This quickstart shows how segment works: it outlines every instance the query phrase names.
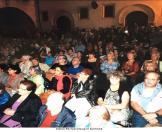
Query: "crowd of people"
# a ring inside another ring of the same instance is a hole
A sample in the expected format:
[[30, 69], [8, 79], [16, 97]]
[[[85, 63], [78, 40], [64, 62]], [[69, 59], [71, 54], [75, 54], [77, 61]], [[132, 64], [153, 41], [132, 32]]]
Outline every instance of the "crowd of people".
[[161, 27], [136, 27], [133, 31], [125, 32], [126, 27], [114, 27], [103, 29], [76, 29], [67, 34], [61, 34], [54, 31], [42, 35], [38, 35], [35, 39], [16, 38], [12, 39], [0, 38], [2, 44], [0, 47], [0, 127], [63, 127], [86, 128], [111, 128], [134, 127], [148, 127], [161, 126], [162, 122], [162, 70], [161, 49], [153, 37], [155, 33], [161, 33]]

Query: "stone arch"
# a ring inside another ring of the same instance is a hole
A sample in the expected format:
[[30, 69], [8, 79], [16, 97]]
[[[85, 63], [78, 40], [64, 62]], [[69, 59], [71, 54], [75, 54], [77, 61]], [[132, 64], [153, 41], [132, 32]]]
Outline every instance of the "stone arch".
[[137, 11], [145, 13], [148, 17], [148, 23], [154, 23], [155, 15], [155, 14], [152, 8], [146, 5], [140, 4], [136, 4], [134, 5], [130, 5], [125, 7], [121, 9], [117, 15], [118, 23], [122, 25], [125, 25], [125, 20], [128, 14], [132, 13], [130, 12], [135, 12]]
[[31, 17], [24, 12], [24, 11], [14, 7], [3, 7], [5, 8], [0, 8], [0, 30], [2, 34], [2, 31], [5, 31], [6, 35], [16, 36], [17, 38], [17, 36], [30, 35], [34, 32], [36, 27], [34, 22]]
[[58, 23], [58, 20], [63, 19], [67, 20], [68, 21], [69, 19], [70, 23], [70, 31], [74, 26], [74, 20], [72, 14], [66, 11], [62, 10], [58, 12], [57, 11], [56, 15], [55, 15], [53, 20], [54, 22], [55, 27], [59, 26], [58, 25], [57, 21]]
[[126, 26], [130, 26], [133, 27], [136, 22], [136, 25], [143, 26], [143, 25], [147, 26], [148, 22], [148, 16], [143, 12], [139, 11], [135, 11], [130, 13], [126, 16], [125, 20], [125, 24]]

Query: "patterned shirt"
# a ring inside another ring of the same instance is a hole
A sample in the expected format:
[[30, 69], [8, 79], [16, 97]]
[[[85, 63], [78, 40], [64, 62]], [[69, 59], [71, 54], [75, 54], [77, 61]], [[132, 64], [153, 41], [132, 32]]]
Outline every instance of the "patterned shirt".
[[118, 69], [120, 65], [117, 61], [114, 61], [114, 62], [110, 64], [110, 63], [107, 62], [109, 61], [105, 61], [101, 64], [100, 68], [103, 74], [104, 72], [106, 74], [112, 71], [114, 71]]

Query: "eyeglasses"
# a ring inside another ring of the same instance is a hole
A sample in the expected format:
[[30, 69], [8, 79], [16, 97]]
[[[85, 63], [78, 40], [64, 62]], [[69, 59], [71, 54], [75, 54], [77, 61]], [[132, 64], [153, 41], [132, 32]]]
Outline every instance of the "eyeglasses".
[[19, 90], [24, 91], [28, 90], [26, 89], [18, 88], [20, 89]]
[[145, 78], [145, 80], [156, 81], [159, 79], [151, 78]]
[[61, 58], [63, 57], [59, 58], [58, 59], [58, 60], [62, 60], [66, 58]]

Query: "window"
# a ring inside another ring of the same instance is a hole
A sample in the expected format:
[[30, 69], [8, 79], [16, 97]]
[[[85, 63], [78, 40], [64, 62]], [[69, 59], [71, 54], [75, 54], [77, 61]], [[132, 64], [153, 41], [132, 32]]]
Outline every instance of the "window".
[[107, 5], [106, 7], [105, 5], [104, 12], [104, 17], [114, 17], [115, 15], [115, 6], [113, 5]]
[[42, 20], [46, 22], [47, 20], [48, 22], [48, 11], [43, 11], [42, 14]]
[[80, 13], [79, 11], [80, 19], [88, 19], [89, 15], [89, 12], [88, 8], [84, 7], [83, 7], [81, 8], [80, 9]]

